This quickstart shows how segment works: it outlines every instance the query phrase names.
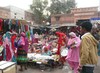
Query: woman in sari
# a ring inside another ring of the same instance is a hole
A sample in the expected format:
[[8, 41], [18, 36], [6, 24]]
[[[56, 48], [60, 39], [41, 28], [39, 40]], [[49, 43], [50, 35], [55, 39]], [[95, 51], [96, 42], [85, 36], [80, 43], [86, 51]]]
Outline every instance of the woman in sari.
[[68, 40], [68, 44], [67, 45], [69, 49], [68, 51], [68, 55], [67, 55], [66, 59], [72, 69], [73, 71], [74, 69], [74, 73], [78, 73], [77, 69], [79, 65], [79, 47], [81, 42], [79, 36], [78, 38], [74, 32], [70, 32], [72, 33], [69, 33], [70, 39]]
[[[24, 32], [23, 33], [22, 31], [21, 36], [17, 43], [18, 44], [17, 47], [18, 47], [17, 54], [17, 62], [19, 66], [20, 64], [20, 69], [18, 70], [23, 71], [23, 67], [24, 67], [26, 71], [27, 67], [27, 51], [25, 47], [26, 44], [25, 41], [26, 36]], [[27, 49], [28, 49], [28, 48], [27, 47]]]

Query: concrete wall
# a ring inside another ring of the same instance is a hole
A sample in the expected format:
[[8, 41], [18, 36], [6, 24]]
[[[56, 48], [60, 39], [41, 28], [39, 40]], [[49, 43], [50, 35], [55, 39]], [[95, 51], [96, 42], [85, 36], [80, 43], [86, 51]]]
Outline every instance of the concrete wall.
[[25, 20], [29, 21], [33, 21], [34, 19], [33, 13], [26, 11], [25, 12]]
[[24, 20], [25, 18], [25, 10], [12, 6], [7, 6], [6, 8], [10, 9], [11, 13], [11, 19], [19, 19]]
[[[54, 24], [52, 25], [57, 24], [63, 24], [72, 23], [76, 23], [78, 20], [87, 19], [99, 17], [98, 8], [99, 7], [90, 7], [86, 8], [75, 8], [71, 10], [71, 13], [67, 14], [62, 14], [52, 15], [51, 18], [51, 24]], [[59, 18], [60, 16], [59, 20], [56, 20], [57, 15]]]
[[11, 14], [10, 16], [10, 10], [3, 7], [0, 7], [0, 18], [2, 18], [6, 19], [10, 18]]

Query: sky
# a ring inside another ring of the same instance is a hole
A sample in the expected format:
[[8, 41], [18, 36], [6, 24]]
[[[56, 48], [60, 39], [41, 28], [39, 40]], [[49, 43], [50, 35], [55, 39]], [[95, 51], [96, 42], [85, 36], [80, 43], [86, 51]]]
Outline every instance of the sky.
[[[0, 0], [0, 6], [6, 6], [10, 5], [15, 6], [22, 9], [26, 10], [29, 9], [30, 4], [32, 4], [32, 0]], [[77, 7], [79, 8], [82, 7], [80, 8], [87, 7], [99, 6], [100, 2], [99, 3], [100, 0], [76, 0]]]

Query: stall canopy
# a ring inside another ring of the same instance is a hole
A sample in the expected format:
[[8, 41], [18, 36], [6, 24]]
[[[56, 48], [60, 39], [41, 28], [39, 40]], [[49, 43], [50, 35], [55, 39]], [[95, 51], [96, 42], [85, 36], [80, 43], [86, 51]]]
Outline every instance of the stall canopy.
[[69, 26], [76, 26], [76, 24], [74, 23], [68, 23], [64, 24], [53, 24], [50, 26], [47, 27], [50, 28], [58, 28], [66, 26], [66, 27]]

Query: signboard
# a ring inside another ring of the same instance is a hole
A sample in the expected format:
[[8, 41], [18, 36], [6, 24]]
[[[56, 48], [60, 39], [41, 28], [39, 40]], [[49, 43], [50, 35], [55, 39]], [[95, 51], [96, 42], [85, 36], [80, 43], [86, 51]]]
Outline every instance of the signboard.
[[90, 20], [92, 24], [100, 24], [100, 18], [91, 18]]

